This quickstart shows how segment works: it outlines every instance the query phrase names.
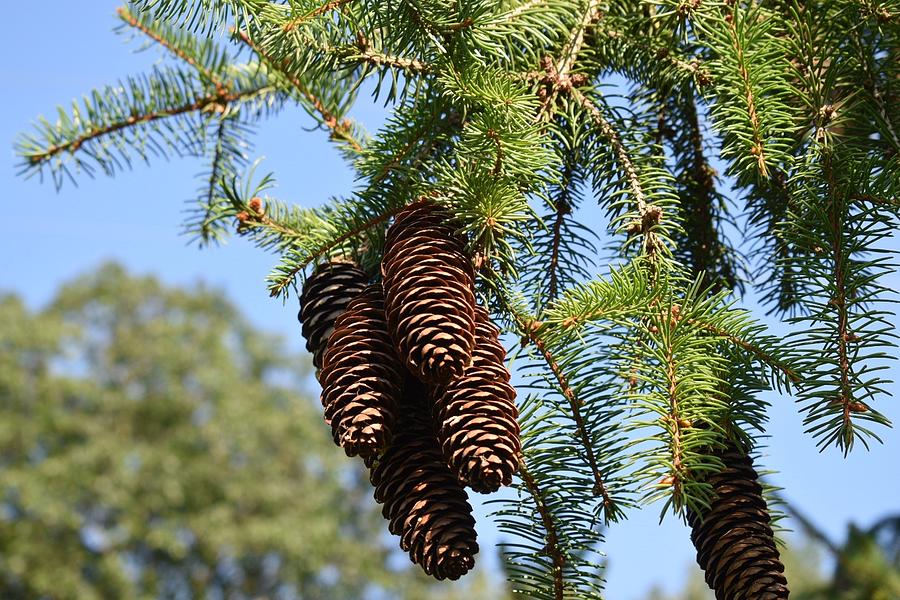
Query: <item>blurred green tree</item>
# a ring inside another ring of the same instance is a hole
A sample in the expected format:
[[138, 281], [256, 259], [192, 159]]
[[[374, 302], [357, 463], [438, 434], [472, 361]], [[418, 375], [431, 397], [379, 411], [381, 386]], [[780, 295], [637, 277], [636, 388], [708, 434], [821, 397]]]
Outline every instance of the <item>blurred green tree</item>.
[[[489, 583], [483, 575], [466, 584], [436, 588], [419, 571], [405, 568], [380, 534], [383, 525], [360, 463], [349, 461], [334, 447], [314, 403], [296, 391], [304, 387], [305, 363], [285, 353], [279, 340], [256, 331], [218, 292], [199, 285], [188, 290], [168, 289], [152, 278], [132, 278], [121, 267], [111, 264], [64, 287], [46, 310], [32, 313], [16, 296], [0, 296], [0, 595], [3, 599], [196, 598], [350, 599], [359, 598], [453, 598], [478, 596]], [[482, 597], [505, 596], [505, 590]]]

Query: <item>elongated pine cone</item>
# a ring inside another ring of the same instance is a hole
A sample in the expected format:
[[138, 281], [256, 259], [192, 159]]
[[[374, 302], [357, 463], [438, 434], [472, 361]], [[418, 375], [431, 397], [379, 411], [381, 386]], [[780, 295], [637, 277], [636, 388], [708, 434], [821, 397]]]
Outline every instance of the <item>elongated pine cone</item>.
[[419, 202], [408, 207], [399, 214], [387, 233], [382, 268], [388, 326], [400, 356], [419, 379], [430, 384], [446, 383], [462, 374], [470, 362], [474, 343], [474, 313], [475, 301], [473, 289], [474, 273], [464, 248], [464, 242], [447, 223], [448, 215], [431, 203]]
[[476, 310], [475, 345], [472, 362], [461, 377], [435, 390], [433, 411], [437, 437], [449, 465], [463, 483], [468, 485], [476, 492], [487, 493], [495, 491], [502, 485], [509, 485], [518, 466], [517, 456], [521, 449], [514, 388], [509, 384], [510, 374], [504, 363], [506, 352], [499, 340], [499, 331], [491, 322], [488, 314], [480, 305]]
[[346, 311], [335, 321], [334, 331], [329, 339], [320, 376], [322, 391], [321, 400], [325, 410], [325, 420], [331, 426], [334, 440], [344, 449], [348, 456], [360, 455], [366, 457], [381, 453], [390, 445], [405, 377], [405, 370], [396, 354], [386, 327], [382, 289], [380, 285], [371, 285], [361, 292], [347, 307]]
[[370, 470], [370, 479], [375, 488], [375, 500], [384, 504], [382, 513], [389, 522], [390, 533], [400, 536], [400, 547], [428, 574], [439, 580], [447, 579], [456, 580], [474, 567], [474, 556], [478, 551], [474, 519], [467, 495], [445, 462], [434, 437], [424, 401], [425, 392], [416, 381], [409, 386], [406, 401], [402, 406], [402, 416], [393, 444], [381, 458], [367, 460]]
[[347, 306], [368, 284], [368, 276], [357, 266], [351, 262], [333, 261], [319, 266], [313, 275], [305, 280], [300, 300], [301, 307], [298, 317], [302, 325], [302, 335], [307, 340], [306, 349], [313, 354], [313, 363], [316, 369], [321, 369], [327, 342], [334, 327], [335, 319], [344, 312]]
[[725, 466], [723, 471], [710, 477], [709, 481], [717, 495], [710, 508], [702, 517], [691, 511], [687, 515], [692, 531], [691, 538], [697, 550], [697, 561], [704, 571], [707, 584], [713, 589], [718, 600], [772, 600], [788, 598], [789, 592], [771, 527], [768, 509], [750, 457], [733, 444], [717, 453]]

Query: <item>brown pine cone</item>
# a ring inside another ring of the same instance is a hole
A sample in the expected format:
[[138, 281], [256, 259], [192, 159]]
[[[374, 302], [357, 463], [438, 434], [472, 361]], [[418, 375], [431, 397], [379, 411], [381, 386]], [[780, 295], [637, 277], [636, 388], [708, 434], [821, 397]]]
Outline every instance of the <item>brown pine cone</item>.
[[433, 412], [437, 437], [449, 465], [463, 484], [469, 485], [475, 492], [488, 493], [498, 490], [501, 485], [509, 485], [518, 466], [517, 455], [521, 449], [514, 388], [509, 384], [510, 374], [504, 364], [506, 352], [499, 340], [499, 331], [491, 322], [488, 314], [480, 305], [476, 310], [475, 346], [472, 363], [461, 377], [435, 390]]
[[770, 517], [758, 478], [749, 455], [731, 443], [727, 449], [715, 451], [726, 467], [722, 472], [710, 476], [709, 481], [717, 495], [710, 507], [702, 516], [688, 510], [688, 522], [692, 528], [691, 538], [697, 550], [697, 561], [705, 573], [706, 582], [715, 592], [717, 600], [772, 600], [788, 598], [789, 592], [770, 523]]
[[346, 311], [337, 319], [324, 356], [320, 379], [322, 387], [321, 401], [325, 409], [325, 420], [332, 428], [334, 442], [343, 447], [348, 456], [372, 456], [383, 452], [390, 444], [397, 414], [397, 404], [402, 394], [405, 370], [396, 354], [385, 324], [382, 286], [376, 284], [366, 288], [348, 305]]
[[321, 369], [327, 341], [334, 327], [335, 319], [344, 312], [347, 306], [368, 284], [369, 278], [356, 264], [343, 261], [332, 261], [318, 266], [315, 272], [304, 283], [300, 300], [301, 307], [298, 317], [302, 325], [302, 335], [307, 340], [306, 349], [313, 354], [313, 363], [316, 369]]
[[408, 207], [399, 214], [387, 233], [382, 268], [388, 326], [400, 356], [415, 375], [424, 382], [435, 384], [446, 383], [461, 375], [470, 362], [474, 343], [474, 274], [470, 260], [466, 255], [464, 242], [447, 223], [448, 217], [444, 211], [427, 202], [419, 202]]
[[382, 513], [389, 522], [390, 533], [400, 536], [400, 547], [428, 574], [439, 580], [448, 579], [456, 580], [474, 567], [474, 556], [478, 551], [474, 519], [466, 493], [446, 464], [434, 438], [424, 401], [425, 392], [417, 382], [410, 385], [402, 409], [402, 415], [393, 444], [381, 458], [367, 460], [370, 470], [370, 479], [375, 488], [375, 500], [384, 504]]

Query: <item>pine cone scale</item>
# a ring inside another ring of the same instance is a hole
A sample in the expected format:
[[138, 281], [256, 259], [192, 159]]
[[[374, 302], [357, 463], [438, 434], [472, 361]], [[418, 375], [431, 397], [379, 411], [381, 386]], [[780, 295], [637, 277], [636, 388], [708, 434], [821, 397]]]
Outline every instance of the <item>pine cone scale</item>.
[[446, 383], [461, 375], [470, 362], [474, 345], [474, 273], [465, 252], [465, 244], [447, 223], [447, 214], [430, 203], [421, 202], [410, 206], [399, 214], [387, 234], [382, 267], [387, 323], [399, 354], [413, 373], [422, 381], [433, 384]]
[[381, 287], [375, 284], [368, 287], [348, 305], [344, 314], [335, 321], [334, 331], [329, 339], [320, 378], [323, 390], [321, 400], [325, 410], [325, 420], [331, 427], [334, 440], [350, 456], [374, 456], [384, 451], [391, 443], [404, 381], [403, 368], [395, 352], [389, 336], [383, 310], [384, 302]]

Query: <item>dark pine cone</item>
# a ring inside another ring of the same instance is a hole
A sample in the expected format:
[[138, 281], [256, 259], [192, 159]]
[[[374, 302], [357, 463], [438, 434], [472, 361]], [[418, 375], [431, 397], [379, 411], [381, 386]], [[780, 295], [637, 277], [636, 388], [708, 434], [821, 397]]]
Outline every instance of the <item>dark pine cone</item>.
[[476, 492], [487, 493], [495, 491], [502, 485], [509, 485], [518, 466], [517, 456], [521, 449], [514, 388], [509, 384], [510, 374], [504, 364], [505, 350], [499, 340], [499, 331], [490, 321], [488, 313], [482, 307], [476, 307], [475, 346], [472, 363], [461, 377], [435, 390], [433, 411], [438, 440], [448, 463], [463, 483], [469, 485]]
[[716, 452], [726, 467], [722, 472], [711, 476], [709, 481], [717, 495], [710, 508], [701, 518], [694, 512], [688, 511], [688, 521], [692, 529], [691, 538], [697, 550], [697, 561], [705, 573], [706, 582], [715, 592], [717, 600], [772, 600], [788, 598], [789, 592], [770, 523], [770, 516], [750, 457], [731, 443], [728, 448]]
[[415, 375], [425, 382], [435, 384], [446, 383], [461, 375], [470, 361], [474, 342], [474, 310], [475, 302], [473, 288], [474, 272], [464, 249], [464, 242], [447, 223], [447, 214], [428, 202], [417, 202], [401, 212], [387, 233], [382, 269], [386, 299], [387, 322], [400, 356]]
[[302, 335], [307, 340], [306, 349], [313, 354], [313, 363], [317, 369], [321, 369], [326, 345], [337, 317], [344, 312], [347, 306], [368, 284], [369, 278], [360, 268], [352, 263], [335, 261], [320, 265], [313, 274], [305, 281], [300, 299], [301, 308], [298, 317], [302, 325]]
[[411, 383], [402, 411], [402, 417], [393, 444], [382, 457], [368, 460], [371, 481], [375, 488], [375, 499], [384, 505], [381, 513], [390, 521], [389, 532], [400, 536], [400, 547], [409, 553], [411, 560], [421, 566], [425, 572], [439, 580], [448, 579], [456, 580], [474, 567], [474, 556], [478, 551], [471, 507], [466, 493], [446, 464], [434, 438], [424, 401], [424, 390], [416, 383]]
[[343, 447], [348, 456], [372, 456], [383, 452], [390, 443], [397, 414], [397, 402], [401, 398], [405, 370], [398, 358], [387, 330], [384, 315], [383, 293], [380, 285], [371, 285], [359, 294], [335, 322], [334, 331], [329, 339], [320, 378], [322, 389], [321, 401], [325, 409], [325, 421], [331, 425], [334, 441]]

